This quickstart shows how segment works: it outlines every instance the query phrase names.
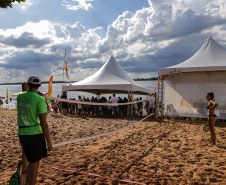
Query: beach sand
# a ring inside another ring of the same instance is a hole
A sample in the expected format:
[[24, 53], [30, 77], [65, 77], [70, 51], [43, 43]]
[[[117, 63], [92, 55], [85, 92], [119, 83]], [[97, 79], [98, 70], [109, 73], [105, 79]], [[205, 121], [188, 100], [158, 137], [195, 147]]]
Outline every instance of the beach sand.
[[[202, 130], [205, 123], [200, 121], [177, 121], [165, 120], [161, 122], [148, 119], [136, 125], [122, 131], [106, 136], [101, 137], [94, 139], [61, 146], [54, 148], [47, 158], [41, 160], [40, 165], [47, 166], [84, 173], [90, 173], [113, 178], [139, 182], [145, 184], [173, 184], [171, 185], [184, 184], [226, 184], [226, 123], [216, 123], [217, 146], [208, 146], [209, 133]], [[139, 119], [107, 119], [65, 116], [58, 114], [49, 113], [47, 118], [53, 144], [83, 138], [113, 131], [136, 123]], [[0, 184], [8, 184], [9, 179], [16, 169], [18, 160], [21, 158], [21, 148], [16, 134], [17, 130], [16, 120], [17, 116], [16, 110], [0, 110]], [[78, 184], [85, 185], [96, 184], [101, 185], [108, 184], [113, 185], [124, 184], [120, 182], [86, 175], [81, 175], [71, 172], [67, 172], [44, 168], [40, 168], [37, 180], [37, 184]]]

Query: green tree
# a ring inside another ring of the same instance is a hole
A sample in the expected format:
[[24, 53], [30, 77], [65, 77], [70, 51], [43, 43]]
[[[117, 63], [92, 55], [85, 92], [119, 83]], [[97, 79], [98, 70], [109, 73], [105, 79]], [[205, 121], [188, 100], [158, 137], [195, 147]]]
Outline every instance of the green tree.
[[5, 8], [9, 7], [12, 8], [12, 3], [14, 3], [16, 1], [20, 3], [20, 2], [24, 2], [27, 0], [0, 0], [0, 8]]

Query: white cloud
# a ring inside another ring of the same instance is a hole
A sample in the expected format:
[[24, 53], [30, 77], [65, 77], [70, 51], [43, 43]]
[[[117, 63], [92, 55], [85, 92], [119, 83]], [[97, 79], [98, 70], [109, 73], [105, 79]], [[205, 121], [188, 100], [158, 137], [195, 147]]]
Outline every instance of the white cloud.
[[76, 39], [82, 36], [82, 34], [86, 32], [85, 27], [80, 24], [82, 23], [78, 22], [77, 22], [73, 25], [68, 24], [65, 26], [65, 30], [66, 30], [68, 34], [71, 39]]
[[21, 8], [22, 10], [26, 10], [32, 6], [32, 4], [31, 0], [26, 0], [26, 3], [25, 3], [22, 2], [21, 6], [22, 4]]
[[16, 8], [14, 9], [25, 11], [29, 8], [34, 4], [37, 2], [31, 0], [27, 0], [24, 2], [18, 3], [16, 0], [13, 4], [13, 8]]
[[[43, 80], [44, 78], [44, 74], [48, 75], [59, 70], [48, 70], [50, 69], [54, 69], [54, 66], [58, 66], [63, 61], [64, 55], [64, 50], [67, 49], [67, 53], [69, 61], [69, 66], [77, 68], [78, 67], [77, 62], [81, 60], [81, 68], [86, 68], [92, 65], [86, 65], [86, 61], [93, 57], [98, 59], [97, 51], [98, 53], [97, 46], [101, 38], [95, 31], [102, 28], [98, 27], [93, 29], [86, 29], [81, 23], [77, 22], [71, 25], [70, 24], [62, 25], [44, 20], [36, 23], [29, 22], [22, 26], [12, 29], [0, 30], [0, 44], [1, 52], [0, 63], [0, 67], [4, 67], [8, 71], [7, 75], [11, 75], [10, 71], [17, 70], [22, 71], [27, 69], [31, 72], [39, 71], [43, 73]], [[85, 72], [80, 77], [84, 76]], [[62, 71], [62, 67], [61, 69], [58, 71]]]
[[220, 16], [225, 19], [226, 19], [226, 1], [224, 0], [214, 0], [216, 1], [212, 1], [208, 3], [205, 7], [206, 7], [206, 11], [208, 15], [216, 16]]
[[16, 28], [3, 30], [3, 29], [0, 30], [0, 34], [4, 34], [6, 36], [14, 35], [15, 36], [19, 36], [23, 33], [25, 32], [34, 33], [32, 34], [39, 38], [45, 38], [46, 36], [50, 36], [52, 35], [51, 30], [51, 23], [47, 20], [42, 20], [36, 23], [34, 22], [27, 22], [25, 25], [17, 27]]
[[160, 3], [156, 0], [157, 1], [152, 1], [151, 5], [153, 8], [153, 14], [148, 17], [148, 21], [147, 25], [145, 29], [146, 34], [152, 36], [156, 40], [170, 39], [187, 35], [195, 33], [200, 33], [201, 31], [213, 26], [225, 24], [226, 20], [223, 19], [219, 16], [213, 16], [201, 14], [198, 14], [191, 9], [187, 7], [182, 3], [176, 0], [171, 2], [164, 0]]
[[[197, 50], [206, 39], [207, 39], [209, 35], [215, 35], [214, 27], [223, 27], [226, 22], [220, 15], [213, 16], [209, 14], [201, 14], [194, 11], [188, 7], [188, 4], [193, 5], [194, 1], [190, 0], [183, 2], [179, 0], [149, 0], [150, 7], [144, 8], [133, 13], [132, 12], [126, 11], [115, 20], [112, 24], [108, 26], [107, 37], [100, 42], [99, 49], [100, 53], [104, 54], [112, 52], [116, 56], [120, 56], [120, 60], [125, 60], [124, 65], [125, 69], [134, 73], [151, 70], [156, 70], [160, 67], [169, 66], [169, 63], [174, 64], [184, 60], [190, 55], [194, 54], [194, 46]], [[184, 43], [190, 43], [194, 42], [193, 48], [187, 47]], [[210, 1], [205, 1], [205, 3], [199, 3], [199, 7], [204, 7]], [[188, 56], [184, 54], [184, 57], [179, 57], [186, 49]], [[128, 61], [138, 61], [143, 61], [138, 65], [136, 62], [128, 63]], [[220, 3], [222, 7], [226, 3]], [[223, 29], [221, 33], [226, 33]]]
[[188, 7], [197, 13], [204, 14], [205, 12], [205, 5], [212, 1], [213, 0], [200, 0], [202, 1], [194, 0], [183, 0], [183, 4], [184, 3], [186, 7]]
[[88, 2], [90, 2], [95, 1], [93, 0], [64, 0], [62, 6], [64, 6], [69, 10], [74, 10], [83, 9], [87, 11], [88, 11], [92, 8], [93, 8], [92, 4]]
[[[64, 54], [64, 50], [67, 49], [67, 53], [69, 68], [69, 73], [72, 80], [80, 80], [90, 75], [96, 71], [98, 61], [101, 65], [108, 60], [110, 55], [114, 55], [116, 59], [125, 70], [133, 77], [146, 77], [153, 76], [159, 68], [169, 66], [181, 62], [194, 54], [194, 53], [210, 35], [222, 44], [226, 44], [223, 37], [226, 33], [226, 18], [223, 9], [225, 6], [225, 2], [220, 0], [212, 1], [212, 3], [207, 0], [203, 3], [199, 2], [196, 6], [203, 7], [203, 11], [197, 12], [192, 8], [196, 0], [187, 0], [182, 2], [178, 0], [149, 0], [150, 7], [145, 7], [133, 13], [128, 11], [123, 12], [118, 18], [109, 25], [107, 30], [106, 37], [102, 39], [96, 32], [103, 27], [88, 29], [80, 22], [76, 22], [72, 24], [64, 24], [43, 20], [36, 22], [28, 22], [22, 26], [12, 29], [0, 29], [0, 46], [1, 50], [0, 67], [5, 68], [9, 71], [8, 76], [13, 74], [9, 72], [17, 69], [20, 71], [27, 69], [32, 72], [39, 70], [44, 80], [48, 80], [50, 73], [54, 74], [56, 79], [60, 80], [62, 76], [62, 71]], [[73, 1], [81, 8], [87, 10], [90, 8], [81, 5], [89, 4], [90, 1]], [[64, 1], [64, 4], [70, 4], [69, 1]], [[49, 68], [43, 70], [41, 68]]]

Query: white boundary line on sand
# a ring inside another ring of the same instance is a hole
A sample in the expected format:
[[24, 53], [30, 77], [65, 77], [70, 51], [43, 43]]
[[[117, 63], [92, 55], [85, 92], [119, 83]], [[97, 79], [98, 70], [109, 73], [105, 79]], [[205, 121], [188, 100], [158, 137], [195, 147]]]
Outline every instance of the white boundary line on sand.
[[93, 176], [94, 177], [99, 177], [103, 179], [107, 179], [115, 181], [124, 182], [122, 183], [132, 184], [130, 183], [134, 184], [145, 185], [145, 184], [138, 182], [126, 180], [116, 179], [117, 178], [106, 177], [99, 175], [90, 173], [86, 173], [78, 172], [71, 170], [67, 170], [54, 167], [40, 165], [42, 166], [39, 167], [44, 168], [53, 169], [55, 170], [67, 172], [74, 173], [81, 175]]

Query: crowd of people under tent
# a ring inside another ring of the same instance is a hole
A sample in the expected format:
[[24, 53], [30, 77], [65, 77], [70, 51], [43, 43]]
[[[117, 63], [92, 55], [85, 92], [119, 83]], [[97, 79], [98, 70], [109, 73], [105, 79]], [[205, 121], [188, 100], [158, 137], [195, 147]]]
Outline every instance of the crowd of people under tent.
[[[91, 105], [87, 104], [71, 103], [60, 101], [53, 100], [51, 101], [50, 110], [54, 112], [55, 113], [59, 112], [63, 114], [64, 115], [68, 115], [89, 116], [101, 117], [110, 118], [110, 117], [119, 118], [126, 117], [131, 115], [131, 105], [111, 105], [111, 103], [124, 103], [131, 102], [131, 100], [130, 96], [129, 98], [124, 97], [124, 98], [117, 97], [114, 93], [113, 95], [108, 97], [108, 99], [104, 96], [99, 99], [96, 97], [92, 96], [92, 98], [87, 97], [83, 96], [78, 96], [78, 98], [72, 98], [69, 100], [74, 100], [86, 102], [101, 103], [106, 103], [110, 104], [105, 106], [101, 105]], [[142, 101], [137, 103], [133, 108], [132, 114], [134, 118], [135, 117], [142, 116], [143, 114], [143, 109], [145, 109], [146, 110], [148, 114], [153, 113], [155, 110], [155, 100], [154, 96], [152, 96], [147, 100], [149, 101]], [[67, 99], [67, 94], [68, 93], [64, 92], [61, 96], [57, 96], [60, 98]], [[142, 97], [132, 100], [133, 101], [138, 101], [142, 100]]]

